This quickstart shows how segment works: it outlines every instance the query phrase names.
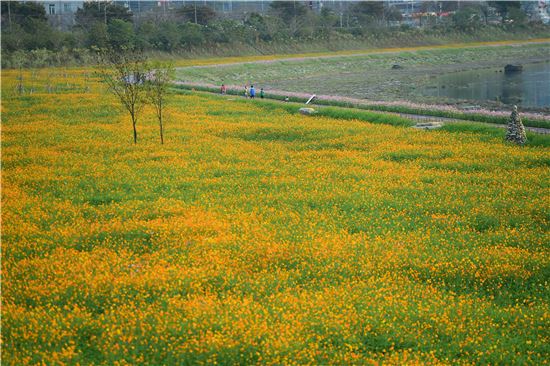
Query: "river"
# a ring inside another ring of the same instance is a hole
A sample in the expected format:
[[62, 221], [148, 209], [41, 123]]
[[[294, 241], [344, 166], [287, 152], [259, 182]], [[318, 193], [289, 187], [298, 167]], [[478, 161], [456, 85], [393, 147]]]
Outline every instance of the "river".
[[502, 68], [493, 68], [454, 72], [433, 78], [429, 84], [422, 89], [422, 94], [426, 96], [483, 101], [497, 101], [511, 105], [515, 104], [525, 107], [550, 107], [550, 62], [523, 64], [523, 72], [505, 73]]

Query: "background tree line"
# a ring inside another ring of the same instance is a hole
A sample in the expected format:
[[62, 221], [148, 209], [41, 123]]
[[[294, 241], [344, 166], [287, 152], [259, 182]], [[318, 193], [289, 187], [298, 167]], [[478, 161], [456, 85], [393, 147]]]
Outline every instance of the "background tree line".
[[[134, 48], [144, 51], [153, 51], [187, 53], [199, 50], [217, 50], [230, 49], [232, 45], [245, 45], [260, 52], [270, 46], [294, 43], [311, 44], [324, 42], [337, 48], [340, 41], [384, 40], [397, 40], [407, 34], [424, 35], [444, 35], [451, 32], [474, 33], [486, 29], [514, 32], [523, 30], [548, 32], [548, 26], [530, 24], [518, 1], [466, 2], [448, 2], [426, 1], [422, 3], [422, 12], [429, 14], [452, 12], [451, 16], [428, 15], [420, 18], [423, 27], [417, 30], [405, 25], [396, 26], [403, 19], [400, 11], [384, 2], [351, 2], [343, 12], [337, 12], [327, 7], [318, 12], [314, 11], [304, 1], [272, 1], [266, 14], [251, 13], [243, 15], [241, 19], [224, 18], [207, 5], [191, 4], [165, 12], [161, 9], [154, 9], [140, 16], [138, 21], [129, 10], [120, 3], [106, 2], [85, 2], [75, 15], [75, 24], [70, 30], [62, 31], [50, 26], [43, 5], [31, 2], [2, 2], [2, 63], [4, 67], [13, 67], [14, 53], [26, 52], [27, 56], [23, 58], [34, 66], [45, 66], [49, 64], [88, 63], [92, 47]], [[489, 18], [491, 11], [500, 16], [500, 24], [490, 24]]]

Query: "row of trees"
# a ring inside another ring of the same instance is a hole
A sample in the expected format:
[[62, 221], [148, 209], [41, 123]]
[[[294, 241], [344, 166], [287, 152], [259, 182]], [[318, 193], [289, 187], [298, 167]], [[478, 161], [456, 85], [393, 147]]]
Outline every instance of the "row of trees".
[[[239, 43], [255, 44], [319, 39], [323, 40], [341, 37], [362, 37], [402, 20], [402, 15], [396, 8], [379, 1], [349, 3], [340, 13], [325, 7], [318, 13], [311, 10], [305, 1], [278, 1], [270, 3], [269, 13], [263, 15], [256, 13], [243, 15], [242, 19], [223, 18], [207, 5], [188, 5], [165, 12], [159, 9], [148, 12], [137, 21], [130, 11], [119, 3], [105, 2], [85, 2], [75, 15], [75, 24], [70, 31], [61, 31], [49, 25], [43, 5], [31, 2], [13, 2], [2, 2], [2, 50], [8, 54], [17, 50], [28, 50], [45, 49], [54, 51], [105, 47], [122, 48], [133, 47], [144, 50], [156, 50], [165, 51], [188, 50], [209, 45]], [[422, 4], [422, 12], [455, 11], [452, 17], [430, 19], [428, 16], [424, 23], [468, 32], [487, 23], [490, 9], [495, 9], [508, 26], [524, 25], [527, 19], [517, 1], [471, 2], [443, 2], [427, 1]]]

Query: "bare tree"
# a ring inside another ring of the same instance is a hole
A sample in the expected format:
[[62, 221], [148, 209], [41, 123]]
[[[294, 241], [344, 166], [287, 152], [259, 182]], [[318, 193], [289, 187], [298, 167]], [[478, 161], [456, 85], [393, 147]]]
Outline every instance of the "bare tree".
[[98, 75], [108, 86], [110, 91], [117, 97], [122, 105], [130, 115], [133, 128], [134, 143], [137, 143], [137, 132], [136, 125], [140, 114], [146, 102], [146, 89], [145, 80], [148, 73], [147, 65], [145, 58], [141, 52], [133, 50], [122, 50], [104, 49], [98, 51], [99, 59]]
[[13, 59], [14, 66], [18, 68], [18, 74], [16, 78], [17, 80], [16, 90], [19, 95], [23, 94], [24, 90], [23, 79], [23, 68], [26, 58], [26, 57], [23, 51], [19, 50], [14, 52]]
[[172, 64], [157, 62], [150, 65], [150, 69], [152, 70], [148, 75], [146, 82], [147, 88], [147, 99], [153, 106], [155, 110], [159, 124], [161, 145], [164, 143], [163, 130], [163, 111], [167, 101], [167, 95], [168, 97], [170, 83], [174, 75], [174, 69]]

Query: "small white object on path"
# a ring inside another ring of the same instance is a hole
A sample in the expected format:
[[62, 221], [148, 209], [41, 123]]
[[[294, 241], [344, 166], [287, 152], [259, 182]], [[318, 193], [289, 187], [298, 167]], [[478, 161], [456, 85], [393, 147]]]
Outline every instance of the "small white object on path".
[[311, 96], [305, 104], [308, 105], [315, 97], [316, 99], [316, 95], [314, 94], [312, 95]]
[[437, 129], [443, 127], [443, 123], [441, 122], [424, 122], [422, 123], [418, 123], [415, 125], [411, 127], [419, 129], [428, 130]]
[[318, 113], [312, 108], [300, 108], [299, 111], [302, 115], [312, 115]]

